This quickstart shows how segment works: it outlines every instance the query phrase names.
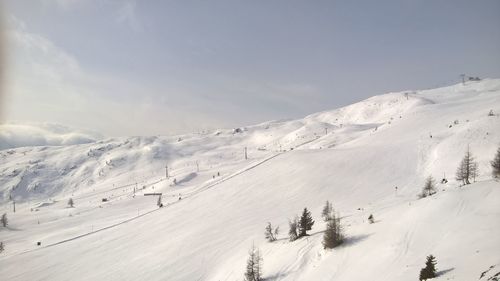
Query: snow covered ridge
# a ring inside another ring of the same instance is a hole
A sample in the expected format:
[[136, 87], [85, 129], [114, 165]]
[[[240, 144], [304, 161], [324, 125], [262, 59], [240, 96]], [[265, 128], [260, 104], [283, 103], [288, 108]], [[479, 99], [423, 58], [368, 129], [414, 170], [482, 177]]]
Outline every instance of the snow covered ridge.
[[77, 131], [71, 128], [57, 124], [49, 123], [22, 124], [20, 123], [8, 123], [6, 124], [0, 124], [0, 150], [30, 146], [55, 146], [79, 144], [93, 142], [103, 137], [96, 133]]
[[[500, 79], [491, 79], [436, 89], [385, 94], [342, 108], [310, 115], [298, 120], [268, 122], [249, 127], [173, 136], [116, 138], [68, 146], [14, 148], [0, 151], [0, 211], [9, 217], [9, 226], [0, 228], [0, 242], [4, 242], [4, 250], [0, 255], [0, 277], [11, 280], [243, 280], [249, 251], [253, 245], [261, 251], [263, 280], [417, 280], [428, 255], [436, 256], [438, 277], [432, 280], [495, 280], [500, 268], [500, 183], [492, 179], [490, 165], [500, 144]], [[333, 250], [324, 249], [322, 241], [327, 225], [320, 214], [327, 199], [341, 218], [345, 241]], [[306, 207], [310, 211], [314, 224], [305, 237], [289, 242], [288, 223]], [[457, 169], [468, 147], [474, 157], [479, 172], [469, 186], [455, 180]], [[437, 193], [419, 200], [428, 175], [435, 177]], [[269, 222], [280, 229], [272, 243], [267, 241], [263, 231]], [[158, 196], [143, 195], [161, 193], [162, 208], [158, 208]], [[369, 224], [370, 213], [375, 219]], [[67, 204], [71, 197], [73, 206]]]

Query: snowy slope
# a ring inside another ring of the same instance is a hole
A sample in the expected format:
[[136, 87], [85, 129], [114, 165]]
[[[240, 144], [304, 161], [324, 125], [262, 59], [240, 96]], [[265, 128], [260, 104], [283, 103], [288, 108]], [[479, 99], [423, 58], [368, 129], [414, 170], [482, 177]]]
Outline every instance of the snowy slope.
[[[500, 183], [491, 180], [489, 163], [500, 143], [500, 80], [494, 79], [424, 91], [411, 91], [381, 95], [340, 109], [314, 114], [298, 120], [268, 122], [250, 127], [174, 136], [115, 138], [87, 144], [59, 147], [26, 147], [0, 151], [0, 208], [8, 213], [11, 223], [8, 229], [0, 229], [0, 241], [4, 241], [6, 249], [0, 256], [0, 276], [12, 280], [242, 280], [248, 250], [253, 242], [263, 253], [264, 277], [269, 280], [416, 280], [428, 254], [436, 255], [442, 276], [437, 280], [479, 280], [480, 274], [495, 265], [489, 275], [500, 271]], [[328, 252], [321, 247], [322, 231], [326, 228], [319, 215], [325, 200], [330, 200], [343, 217], [348, 242]], [[293, 242], [286, 240], [287, 220], [300, 213], [305, 206], [311, 210], [316, 221], [310, 236]], [[454, 179], [454, 172], [468, 145], [479, 163], [480, 177], [470, 186], [460, 187]], [[439, 185], [439, 193], [433, 197], [416, 200], [425, 179], [429, 174], [440, 180], [445, 175], [450, 182]], [[268, 221], [280, 226], [282, 233], [274, 244], [266, 242], [263, 235], [264, 226]], [[141, 196], [148, 192], [163, 192], [164, 208], [156, 208], [156, 197]], [[371, 225], [365, 221], [371, 212], [378, 222]], [[12, 214], [10, 197], [16, 201], [17, 212]], [[67, 208], [66, 202], [72, 196], [76, 208]], [[165, 164], [171, 177], [165, 179]], [[490, 109], [498, 115], [487, 116]], [[243, 156], [247, 147], [248, 159]]]

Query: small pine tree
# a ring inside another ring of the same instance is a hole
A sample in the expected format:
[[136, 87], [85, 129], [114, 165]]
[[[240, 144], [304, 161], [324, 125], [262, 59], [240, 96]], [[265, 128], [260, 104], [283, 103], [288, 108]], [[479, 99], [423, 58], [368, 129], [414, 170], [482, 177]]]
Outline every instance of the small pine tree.
[[0, 253], [4, 251], [4, 243], [2, 242], [0, 242]]
[[331, 219], [331, 214], [333, 210], [332, 204], [328, 201], [326, 201], [325, 205], [322, 211], [322, 216], [325, 222], [326, 222]]
[[423, 188], [422, 192], [420, 196], [422, 198], [426, 198], [424, 197], [430, 196], [436, 193], [438, 191], [436, 191], [434, 178], [431, 176], [429, 176], [426, 180], [426, 182]]
[[288, 231], [289, 236], [289, 240], [291, 241], [295, 241], [298, 237], [297, 229], [298, 227], [298, 220], [296, 216], [293, 220], [289, 221], [289, 233]]
[[249, 256], [247, 261], [246, 270], [244, 275], [245, 279], [245, 281], [261, 281], [262, 279], [261, 274], [262, 276], [262, 257], [261, 257], [259, 249], [252, 245], [252, 247], [249, 252]]
[[492, 170], [492, 174], [494, 178], [500, 178], [500, 146], [497, 150], [496, 156], [495, 157], [493, 161], [491, 161]]
[[302, 237], [307, 235], [307, 231], [312, 229], [312, 227], [314, 223], [314, 221], [311, 214], [307, 209], [308, 208], [304, 208], [301, 218], [300, 218], [298, 227], [299, 229], [299, 237]]
[[373, 214], [370, 214], [368, 218], [369, 223], [372, 224], [374, 223], [374, 218]]
[[7, 215], [8, 214], [4, 213], [1, 218], [0, 220], [2, 224], [3, 227], [6, 227], [8, 224], [8, 220]]
[[323, 245], [325, 249], [330, 249], [342, 244], [342, 243], [344, 239], [342, 228], [340, 220], [340, 217], [336, 215], [333, 211], [331, 219], [327, 222], [327, 227], [323, 237]]
[[277, 240], [276, 236], [278, 235], [279, 231], [279, 226], [273, 229], [273, 228], [270, 222], [268, 222], [268, 224], [265, 229], [265, 237], [269, 242], [273, 242]]
[[260, 253], [260, 250], [257, 248], [255, 252], [255, 269], [254, 267], [255, 276], [254, 281], [261, 281], [262, 279], [262, 263], [263, 259]]
[[426, 259], [426, 264], [425, 268], [422, 268], [420, 272], [420, 275], [419, 280], [425, 280], [429, 279], [434, 278], [437, 276], [436, 271], [436, 263], [437, 263], [435, 258], [433, 255], [429, 255]]
[[479, 175], [478, 163], [476, 162], [472, 162], [471, 164], [470, 177], [472, 178], [473, 182], [476, 182], [476, 177], [480, 176]]
[[72, 198], [71, 197], [68, 201], [68, 206], [71, 208], [75, 207], [74, 206], [74, 202]]
[[468, 148], [465, 155], [457, 169], [456, 176], [457, 181], [462, 181], [463, 185], [471, 184], [469, 183], [472, 178], [475, 182], [475, 178], [479, 175], [478, 166], [478, 165], [469, 149], [470, 148]]

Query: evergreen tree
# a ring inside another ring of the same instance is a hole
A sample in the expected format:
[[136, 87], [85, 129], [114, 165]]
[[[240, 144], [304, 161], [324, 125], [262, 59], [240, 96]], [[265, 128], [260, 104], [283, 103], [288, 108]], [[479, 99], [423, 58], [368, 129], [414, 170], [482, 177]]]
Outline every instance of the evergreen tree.
[[372, 224], [374, 223], [374, 218], [373, 214], [370, 214], [368, 218], [369, 223]]
[[298, 220], [296, 216], [292, 221], [289, 221], [289, 233], [288, 231], [289, 236], [289, 240], [291, 241], [295, 241], [298, 237], [297, 229], [298, 224]]
[[326, 201], [325, 205], [322, 211], [322, 216], [325, 222], [326, 222], [331, 219], [331, 214], [333, 210], [332, 204], [328, 201]]
[[429, 176], [426, 180], [426, 182], [423, 188], [422, 192], [420, 196], [422, 198], [426, 198], [424, 197], [430, 196], [436, 193], [435, 182], [432, 176]]
[[312, 227], [314, 223], [314, 221], [311, 214], [307, 209], [308, 208], [304, 208], [301, 218], [300, 218], [298, 227], [299, 231], [299, 237], [302, 237], [307, 235], [307, 231], [312, 229]]
[[4, 243], [2, 242], [0, 242], [0, 253], [4, 251]]
[[157, 202], [157, 206], [159, 207], [163, 207], [162, 201], [162, 197], [161, 194], [158, 198]]
[[420, 272], [420, 275], [419, 280], [425, 280], [429, 279], [434, 278], [437, 276], [436, 273], [436, 269], [435, 267], [437, 262], [436, 261], [435, 257], [432, 255], [426, 257], [426, 264], [425, 268], [422, 268]]
[[260, 250], [257, 248], [255, 252], [255, 266], [254, 271], [255, 273], [254, 278], [255, 276], [254, 281], [261, 281], [262, 279], [262, 264], [263, 258], [261, 257]]
[[74, 206], [74, 202], [72, 198], [71, 197], [68, 201], [68, 206], [71, 208], [75, 207]]
[[335, 214], [332, 210], [332, 215], [331, 219], [327, 222], [327, 227], [324, 233], [323, 238], [323, 245], [325, 249], [330, 249], [342, 244], [342, 243], [344, 239], [342, 228], [339, 216], [335, 215]]
[[492, 171], [493, 169], [492, 174], [494, 178], [500, 178], [500, 146], [497, 150], [496, 156], [495, 157], [493, 161], [491, 161]]
[[277, 240], [276, 237], [278, 235], [279, 231], [279, 226], [273, 229], [273, 228], [270, 222], [268, 222], [268, 224], [265, 229], [265, 237], [269, 242], [273, 242]]
[[252, 247], [249, 252], [249, 256], [247, 262], [245, 274], [245, 281], [261, 281], [262, 279], [261, 274], [262, 276], [262, 258], [260, 255], [260, 251], [253, 244]]
[[7, 215], [8, 214], [4, 213], [1, 218], [0, 220], [2, 224], [3, 227], [6, 227], [8, 224], [8, 220]]
[[469, 149], [470, 148], [468, 148], [465, 155], [457, 169], [456, 176], [457, 181], [462, 181], [463, 185], [471, 184], [470, 183], [471, 179], [475, 181], [475, 179], [478, 175], [478, 165]]

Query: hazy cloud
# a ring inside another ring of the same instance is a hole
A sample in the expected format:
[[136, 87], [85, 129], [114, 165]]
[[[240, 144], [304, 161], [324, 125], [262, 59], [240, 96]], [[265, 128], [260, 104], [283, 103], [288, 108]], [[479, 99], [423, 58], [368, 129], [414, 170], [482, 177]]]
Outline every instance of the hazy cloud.
[[[31, 121], [38, 120], [67, 124], [79, 128], [88, 128], [111, 135], [136, 135], [167, 134], [198, 130], [200, 126], [204, 128], [214, 128], [214, 124], [227, 125], [226, 119], [211, 115], [212, 110], [204, 111], [204, 107], [197, 107], [200, 103], [193, 100], [185, 90], [172, 87], [153, 87], [104, 73], [90, 73], [81, 67], [78, 59], [44, 36], [30, 32], [25, 23], [14, 17], [10, 17], [7, 33], [11, 55], [17, 59], [11, 61], [8, 69], [10, 76], [7, 86], [8, 91], [6, 113], [7, 120]], [[163, 93], [172, 97], [170, 98], [161, 98]]]
[[79, 144], [93, 142], [103, 137], [100, 134], [92, 132], [78, 130], [58, 124], [50, 123], [35, 123], [29, 124], [9, 123], [0, 125], [0, 150], [28, 146], [55, 146]]

